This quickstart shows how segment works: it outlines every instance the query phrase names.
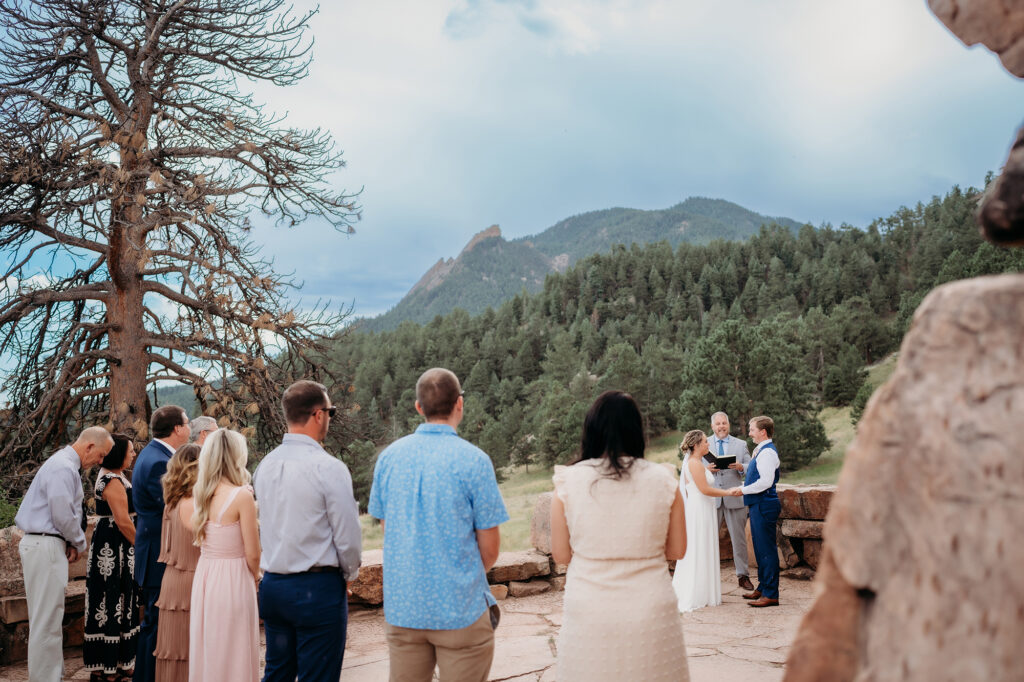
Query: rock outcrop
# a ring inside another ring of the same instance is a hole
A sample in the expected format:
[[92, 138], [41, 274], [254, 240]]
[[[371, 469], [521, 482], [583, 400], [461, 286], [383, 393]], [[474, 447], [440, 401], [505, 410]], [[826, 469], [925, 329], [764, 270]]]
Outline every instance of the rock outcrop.
[[[823, 531], [827, 542], [819, 558], [818, 597], [803, 621], [787, 662], [786, 682], [821, 680], [1020, 680], [1021, 668], [1018, 654], [1024, 631], [1024, 547], [1015, 541], [1024, 512], [1024, 458], [1016, 428], [1024, 414], [1024, 276], [1008, 275], [961, 281], [938, 288], [924, 300], [904, 341], [895, 374], [870, 400], [845, 460]], [[809, 526], [789, 527], [806, 535]]]

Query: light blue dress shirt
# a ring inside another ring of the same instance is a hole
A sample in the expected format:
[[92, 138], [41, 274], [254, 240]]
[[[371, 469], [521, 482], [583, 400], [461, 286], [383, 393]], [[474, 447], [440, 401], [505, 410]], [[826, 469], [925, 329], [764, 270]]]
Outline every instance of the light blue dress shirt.
[[349, 583], [356, 578], [361, 561], [361, 533], [351, 477], [346, 465], [325, 451], [322, 446], [308, 436], [290, 433], [284, 435], [282, 444], [264, 458], [255, 472], [253, 482], [259, 513], [261, 544], [261, 570], [281, 574], [303, 573], [315, 566], [338, 566]]
[[69, 445], [59, 450], [46, 460], [36, 474], [19, 508], [15, 521], [17, 527], [26, 533], [46, 533], [58, 535], [81, 553], [86, 547], [85, 534], [81, 526], [83, 493], [80, 471], [81, 460], [75, 450]]
[[386, 621], [395, 626], [418, 629], [452, 630], [467, 627], [475, 622], [494, 600], [486, 579], [475, 531], [493, 528], [510, 519], [499, 491], [491, 459], [480, 449], [457, 436], [455, 429], [446, 424], [421, 424], [415, 432], [391, 444], [377, 459], [368, 513], [386, 522], [383, 552], [384, 605]]

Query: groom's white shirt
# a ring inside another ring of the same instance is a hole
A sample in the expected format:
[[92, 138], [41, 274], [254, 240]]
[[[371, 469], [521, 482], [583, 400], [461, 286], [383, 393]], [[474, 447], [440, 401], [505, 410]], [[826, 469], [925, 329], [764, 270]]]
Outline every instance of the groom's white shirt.
[[752, 456], [760, 478], [750, 485], [741, 486], [741, 490], [744, 495], [756, 494], [764, 491], [771, 487], [774, 482], [775, 471], [780, 467], [780, 461], [776, 449], [768, 449], [761, 454], [762, 449], [773, 439], [767, 439], [756, 446]]

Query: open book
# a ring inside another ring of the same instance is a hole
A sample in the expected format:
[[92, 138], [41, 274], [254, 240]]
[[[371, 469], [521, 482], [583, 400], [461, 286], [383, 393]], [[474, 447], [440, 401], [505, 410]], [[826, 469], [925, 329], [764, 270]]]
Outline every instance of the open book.
[[704, 455], [704, 460], [714, 465], [718, 469], [723, 470], [728, 469], [729, 465], [736, 463], [736, 455], [717, 457], [710, 452]]

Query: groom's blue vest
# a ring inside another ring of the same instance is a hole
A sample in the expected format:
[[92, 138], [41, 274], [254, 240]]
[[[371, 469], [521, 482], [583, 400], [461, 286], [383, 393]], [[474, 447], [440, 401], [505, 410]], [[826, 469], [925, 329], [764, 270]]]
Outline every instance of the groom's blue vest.
[[[744, 504], [747, 506], [752, 506], [767, 500], [778, 500], [776, 489], [776, 485], [779, 481], [780, 473], [779, 468], [775, 468], [773, 484], [767, 489], [759, 493], [747, 495], [743, 495]], [[744, 485], [750, 485], [759, 480], [760, 476], [756, 463], [756, 457], [751, 460], [747, 468]], [[772, 449], [778, 454], [778, 451], [773, 442], [769, 442], [761, 450]]]

